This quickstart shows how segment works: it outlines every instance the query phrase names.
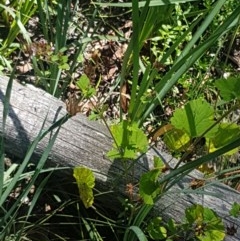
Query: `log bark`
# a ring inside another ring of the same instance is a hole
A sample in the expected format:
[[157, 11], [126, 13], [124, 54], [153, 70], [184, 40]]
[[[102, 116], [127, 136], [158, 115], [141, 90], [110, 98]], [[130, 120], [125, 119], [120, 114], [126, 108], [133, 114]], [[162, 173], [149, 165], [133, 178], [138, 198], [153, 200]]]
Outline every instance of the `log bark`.
[[[62, 127], [55, 143], [48, 161], [50, 165], [59, 165], [72, 167], [82, 165], [90, 168], [96, 171], [96, 180], [99, 187], [105, 190], [112, 189], [116, 180], [116, 176], [120, 176], [121, 185], [116, 189], [124, 194], [124, 184], [127, 183], [123, 175], [124, 171], [120, 162], [116, 161], [112, 162], [106, 158], [105, 154], [110, 150], [112, 143], [110, 135], [106, 127], [100, 122], [89, 121], [85, 116], [78, 114], [67, 121]], [[44, 120], [46, 117], [46, 127], [48, 127], [65, 115], [67, 113], [64, 103], [45, 92], [30, 85], [24, 86], [14, 80], [11, 96], [9, 114], [7, 120], [5, 132], [5, 138], [6, 152], [10, 153], [19, 158], [23, 158], [29, 145], [37, 135], [41, 128]], [[213, 209], [223, 218], [225, 225], [239, 227], [240, 225], [240, 220], [229, 217], [228, 212], [234, 202], [240, 203], [240, 196], [238, 192], [223, 184], [217, 182], [210, 185], [205, 186], [204, 190], [215, 195], [205, 195], [194, 193], [189, 187], [189, 182], [197, 175], [202, 175], [198, 172], [194, 172], [185, 178], [160, 200], [155, 205], [153, 214], [160, 215], [167, 219], [172, 217], [178, 221], [181, 221], [186, 208], [194, 203], [199, 203]], [[139, 170], [138, 175], [144, 171], [149, 170], [152, 166], [152, 157], [157, 154], [152, 151], [150, 151], [139, 160], [135, 165], [135, 170]], [[0, 115], [3, 116], [3, 105], [8, 79], [0, 76]], [[37, 160], [48, 144], [49, 136], [46, 136], [39, 144], [35, 154], [35, 159]], [[235, 241], [240, 240], [240, 227], [234, 236], [227, 235], [225, 241]], [[162, 152], [161, 153], [165, 160], [172, 160], [173, 158], [166, 153]], [[0, 126], [2, 126], [2, 118], [0, 118]]]

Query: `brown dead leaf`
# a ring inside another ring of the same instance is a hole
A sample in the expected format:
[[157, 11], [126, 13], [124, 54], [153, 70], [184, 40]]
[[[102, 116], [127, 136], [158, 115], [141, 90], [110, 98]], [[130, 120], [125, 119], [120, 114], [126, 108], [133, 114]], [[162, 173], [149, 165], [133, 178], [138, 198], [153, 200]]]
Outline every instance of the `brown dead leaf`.
[[115, 66], [109, 70], [108, 74], [108, 78], [109, 78], [113, 76], [115, 76], [113, 75], [117, 72], [118, 68]]
[[127, 93], [127, 83], [125, 83], [121, 86], [120, 93], [120, 106], [124, 113], [127, 113], [129, 104], [129, 100], [130, 98], [128, 94]]
[[191, 189], [195, 190], [196, 189], [201, 187], [205, 185], [205, 180], [204, 179], [200, 179], [194, 178], [190, 183], [190, 185], [189, 185]]
[[165, 124], [167, 125], [162, 126], [154, 132], [152, 139], [152, 141], [156, 142], [158, 138], [159, 137], [163, 135], [170, 130], [174, 129], [172, 128], [174, 127], [170, 124]]
[[132, 28], [133, 22], [130, 20], [126, 21], [126, 22], [124, 26], [124, 28]]
[[22, 74], [24, 74], [32, 70], [33, 69], [32, 64], [31, 64], [27, 62], [28, 63], [25, 63], [22, 65], [17, 66], [17, 70]]
[[73, 94], [69, 94], [68, 99], [65, 101], [66, 105], [67, 112], [72, 116], [76, 115], [79, 112], [81, 112], [81, 108], [78, 104], [79, 101], [78, 100], [74, 92]]
[[117, 57], [115, 58], [122, 59], [125, 52], [127, 48], [127, 44], [124, 44], [120, 45], [120, 47], [118, 47], [114, 55]]
[[79, 106], [81, 110], [81, 113], [85, 114], [86, 116], [90, 116], [88, 115], [92, 112], [91, 111], [95, 109], [94, 105], [97, 105], [96, 100], [95, 102], [94, 98], [91, 98], [91, 100], [87, 100], [83, 102], [81, 102], [80, 101]]

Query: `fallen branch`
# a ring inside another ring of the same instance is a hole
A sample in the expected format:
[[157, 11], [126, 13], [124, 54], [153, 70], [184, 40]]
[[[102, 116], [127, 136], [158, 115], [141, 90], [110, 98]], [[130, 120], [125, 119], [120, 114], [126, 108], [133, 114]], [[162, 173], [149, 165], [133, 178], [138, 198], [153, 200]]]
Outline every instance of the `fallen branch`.
[[[111, 147], [112, 141], [107, 129], [104, 125], [98, 122], [89, 121], [84, 115], [78, 114], [67, 121], [62, 127], [51, 153], [49, 160], [49, 165], [59, 165], [72, 167], [82, 165], [90, 168], [96, 171], [96, 178], [98, 186], [106, 190], [113, 190], [117, 175], [122, 184], [114, 188], [124, 196], [124, 185], [128, 182], [132, 175], [124, 176], [124, 171], [119, 160], [112, 162], [106, 158], [105, 154]], [[48, 127], [61, 118], [66, 115], [65, 104], [47, 93], [30, 85], [24, 86], [14, 81], [11, 96], [9, 114], [7, 120], [5, 133], [6, 147], [6, 152], [10, 153], [19, 158], [24, 158], [28, 147], [41, 129], [43, 121], [46, 117], [46, 127]], [[189, 188], [189, 184], [192, 179], [201, 173], [195, 172], [183, 179], [178, 185], [177, 185], [155, 205], [154, 212], [166, 218], [172, 217], [180, 222], [186, 208], [194, 203], [199, 203], [215, 210], [224, 220], [225, 224], [230, 226], [234, 225], [240, 227], [240, 220], [229, 217], [228, 213], [234, 201], [240, 203], [240, 197], [239, 193], [225, 185], [220, 183], [212, 184], [204, 188], [205, 191], [214, 194], [214, 196], [204, 195], [195, 193]], [[152, 167], [152, 156], [157, 154], [151, 151], [145, 155], [135, 164], [134, 169], [140, 171], [138, 174], [147, 170]], [[3, 115], [3, 103], [8, 79], [0, 77], [0, 114]], [[35, 154], [36, 161], [48, 144], [49, 136], [46, 136], [39, 144]], [[235, 241], [239, 240], [240, 234], [240, 228], [234, 236], [227, 235], [225, 241]], [[165, 153], [161, 153], [167, 162], [173, 158]], [[0, 118], [0, 124], [2, 127], [2, 118]], [[110, 199], [109, 205], [113, 202]]]

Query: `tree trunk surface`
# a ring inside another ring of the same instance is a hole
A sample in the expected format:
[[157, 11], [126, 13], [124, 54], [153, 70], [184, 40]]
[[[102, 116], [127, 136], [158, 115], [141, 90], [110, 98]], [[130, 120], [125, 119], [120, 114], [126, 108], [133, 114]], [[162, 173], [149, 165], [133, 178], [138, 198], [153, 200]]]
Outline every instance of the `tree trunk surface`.
[[[107, 128], [102, 123], [88, 120], [85, 116], [79, 114], [69, 119], [61, 128], [48, 160], [49, 165], [58, 165], [72, 167], [81, 165], [90, 168], [96, 172], [96, 178], [97, 186], [103, 190], [112, 190], [118, 176], [120, 183], [114, 188], [124, 196], [125, 191], [125, 184], [128, 183], [129, 177], [125, 175], [120, 161], [110, 161], [106, 156], [107, 151], [111, 150], [112, 140]], [[42, 127], [42, 123], [46, 119], [44, 128], [48, 127], [67, 114], [65, 104], [61, 101], [40, 89], [38, 89], [31, 85], [22, 85], [14, 81], [11, 94], [10, 105], [5, 131], [5, 151], [19, 158], [24, 157], [30, 144], [38, 134]], [[155, 204], [153, 211], [153, 215], [160, 215], [166, 220], [173, 217], [176, 221], [182, 221], [183, 216], [185, 209], [193, 204], [198, 203], [203, 205], [212, 209], [221, 217], [222, 217], [226, 227], [231, 227], [235, 224], [235, 228], [240, 226], [240, 220], [229, 216], [229, 211], [234, 202], [240, 203], [240, 196], [238, 192], [219, 182], [212, 183], [204, 186], [204, 191], [212, 195], [198, 194], [199, 189], [193, 190], [188, 186], [192, 179], [202, 175], [200, 172], [194, 171], [171, 189], [168, 193]], [[152, 168], [153, 164], [152, 160], [153, 156], [158, 154], [151, 150], [146, 154], [133, 166], [138, 178], [141, 173]], [[3, 105], [8, 79], [0, 76], [0, 115], [3, 116]], [[39, 144], [33, 157], [37, 162], [47, 145], [50, 137], [50, 133]], [[234, 235], [226, 235], [225, 241], [240, 241], [240, 227]], [[170, 155], [161, 151], [161, 154], [166, 161], [174, 161]], [[1, 134], [2, 136], [2, 118], [0, 118]], [[112, 198], [107, 205], [111, 206]]]

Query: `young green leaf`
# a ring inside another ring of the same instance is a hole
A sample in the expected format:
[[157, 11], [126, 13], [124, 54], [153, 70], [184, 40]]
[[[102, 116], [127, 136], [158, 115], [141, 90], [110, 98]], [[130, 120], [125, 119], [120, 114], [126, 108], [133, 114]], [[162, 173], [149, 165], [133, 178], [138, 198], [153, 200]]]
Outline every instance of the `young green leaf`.
[[84, 74], [83, 74], [77, 82], [77, 86], [82, 90], [84, 90], [88, 89], [88, 88], [90, 85], [90, 81], [88, 77]]
[[227, 79], [221, 79], [217, 81], [216, 80], [215, 86], [219, 89], [221, 97], [226, 101], [230, 101], [236, 99], [236, 98], [240, 99], [240, 79], [235, 77], [231, 77]]
[[190, 139], [189, 135], [185, 132], [181, 130], [175, 128], [171, 130], [164, 135], [164, 142], [170, 150], [177, 151], [181, 151], [185, 150], [189, 147]]
[[138, 127], [137, 122], [132, 124], [126, 121], [123, 121], [118, 124], [114, 125], [111, 126], [110, 129], [115, 140], [115, 142], [112, 150], [108, 152], [107, 156], [112, 159], [117, 158], [131, 159], [135, 159], [137, 157], [138, 153], [139, 152], [143, 153], [147, 151], [147, 149], [148, 143], [147, 138], [143, 131], [139, 128]]
[[159, 156], [154, 156], [154, 160], [153, 158], [154, 163], [154, 167], [155, 169], [159, 169], [162, 170], [165, 166], [164, 162], [162, 160]]
[[161, 172], [161, 170], [159, 169], [154, 169], [150, 171], [149, 171], [141, 176], [139, 187], [139, 193], [145, 204], [152, 205], [154, 204], [154, 199], [160, 194], [161, 188], [160, 190], [160, 186], [157, 181], [157, 180]]
[[96, 93], [96, 90], [93, 88], [92, 88], [89, 78], [88, 79], [87, 75], [83, 74], [77, 82], [78, 83], [76, 83], [78, 87], [79, 87], [83, 94], [86, 98], [90, 98], [92, 96]]
[[175, 223], [174, 219], [170, 218], [168, 221], [167, 226], [168, 229], [171, 234], [175, 234], [177, 231], [176, 223]]
[[56, 62], [59, 61], [59, 57], [56, 53], [55, 55], [51, 55], [51, 60], [52, 62]]
[[70, 68], [69, 64], [68, 63], [64, 63], [60, 65], [59, 64], [59, 69], [65, 70], [69, 70]]
[[161, 191], [160, 186], [158, 183], [158, 179], [165, 165], [161, 158], [159, 157], [154, 156], [154, 169], [149, 171], [141, 176], [139, 187], [139, 191], [140, 195], [143, 199], [145, 204], [153, 205], [154, 204], [154, 200]]
[[218, 217], [216, 213], [210, 209], [201, 205], [197, 204], [196, 204], [186, 209], [185, 214], [187, 220], [189, 224], [193, 227], [195, 232], [195, 236], [201, 241], [221, 241], [223, 240], [225, 236], [225, 232], [224, 225], [220, 217]]
[[[215, 136], [209, 140], [210, 142], [210, 147], [209, 152], [214, 152], [215, 150], [220, 148], [236, 140], [240, 135], [240, 128], [237, 124], [233, 123], [221, 123], [216, 133], [215, 132]], [[228, 152], [224, 155], [231, 155], [237, 152], [238, 150], [238, 148], [236, 148]]]
[[238, 203], [234, 202], [232, 205], [232, 207], [230, 211], [229, 212], [230, 215], [236, 218], [240, 216], [240, 203]]
[[[204, 132], [214, 124], [214, 110], [209, 103], [202, 99], [197, 99], [189, 102], [185, 105], [183, 109], [177, 109], [171, 119], [171, 122], [176, 128], [186, 132], [191, 138], [197, 137], [201, 136]], [[217, 129], [217, 127], [213, 127], [208, 133], [206, 133], [205, 137], [211, 137], [213, 134]]]
[[80, 199], [81, 199], [85, 207], [88, 208], [92, 206], [94, 201], [93, 190], [93, 189], [95, 185], [95, 178], [93, 173], [90, 169], [83, 167], [75, 167], [74, 170], [73, 175], [76, 180], [78, 187], [80, 195]]
[[148, 233], [151, 239], [156, 240], [165, 240], [165, 239], [167, 236], [167, 231], [165, 227], [164, 227], [162, 223], [162, 219], [161, 217], [157, 217], [153, 219], [152, 219], [148, 225], [147, 228]]

